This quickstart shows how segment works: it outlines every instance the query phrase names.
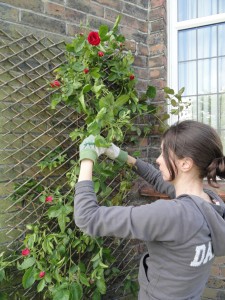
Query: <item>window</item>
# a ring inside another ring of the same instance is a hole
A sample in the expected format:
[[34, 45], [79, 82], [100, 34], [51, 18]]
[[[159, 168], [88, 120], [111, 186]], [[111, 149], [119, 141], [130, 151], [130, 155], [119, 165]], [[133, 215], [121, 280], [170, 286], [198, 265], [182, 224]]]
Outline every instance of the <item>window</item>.
[[[168, 0], [168, 85], [176, 90], [184, 86], [185, 90], [183, 100], [190, 100], [191, 104], [182, 114], [179, 118], [184, 119], [191, 118], [208, 124], [214, 127], [220, 135], [225, 148], [225, 0]], [[172, 118], [171, 122], [176, 121]]]

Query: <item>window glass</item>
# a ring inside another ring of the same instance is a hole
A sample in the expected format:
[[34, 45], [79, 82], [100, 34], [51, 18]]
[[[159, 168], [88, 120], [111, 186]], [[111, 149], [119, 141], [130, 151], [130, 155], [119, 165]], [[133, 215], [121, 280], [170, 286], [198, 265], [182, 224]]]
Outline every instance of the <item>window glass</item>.
[[207, 58], [217, 56], [217, 26], [206, 26], [197, 30], [197, 34], [198, 52], [198, 58]]
[[178, 67], [179, 71], [178, 72], [179, 80], [178, 78], [179, 84], [179, 88], [184, 87], [185, 87], [185, 90], [183, 95], [196, 95], [197, 91], [197, 87], [196, 74], [197, 74], [196, 69], [196, 61], [191, 61], [189, 62], [183, 62], [179, 63]]
[[178, 0], [178, 21], [182, 21], [192, 19], [197, 17], [197, 0]]
[[178, 44], [179, 50], [178, 48], [179, 57], [179, 61], [189, 60], [196, 59], [196, 29], [192, 29], [188, 30], [183, 30], [178, 33], [179, 37], [178, 38], [179, 43]]
[[199, 96], [198, 99], [198, 120], [215, 128], [216, 129], [218, 128], [217, 119], [218, 121], [217, 114], [217, 95], [205, 95], [203, 96]]
[[[219, 58], [218, 63], [218, 74], [219, 88], [219, 92], [223, 92], [224, 94], [225, 90], [225, 57], [221, 57], [223, 58]], [[225, 99], [224, 100], [225, 102]]]
[[203, 17], [211, 15], [217, 14], [217, 0], [198, 0], [198, 11], [197, 16], [199, 17]]
[[225, 1], [223, 0], [219, 0], [219, 9], [218, 13], [225, 13]]
[[[224, 136], [224, 140], [225, 142], [225, 94], [221, 94], [220, 97], [220, 119], [219, 117], [220, 121], [220, 125], [222, 131], [223, 129]], [[224, 147], [225, 147], [225, 143], [224, 142]]]
[[198, 63], [198, 94], [202, 94], [215, 93], [217, 92], [217, 59], [215, 58], [213, 59], [207, 59], [199, 60]]
[[[218, 53], [219, 57], [221, 55], [225, 55], [225, 24], [221, 24], [219, 25], [218, 26]], [[225, 3], [225, 0], [224, 1]]]

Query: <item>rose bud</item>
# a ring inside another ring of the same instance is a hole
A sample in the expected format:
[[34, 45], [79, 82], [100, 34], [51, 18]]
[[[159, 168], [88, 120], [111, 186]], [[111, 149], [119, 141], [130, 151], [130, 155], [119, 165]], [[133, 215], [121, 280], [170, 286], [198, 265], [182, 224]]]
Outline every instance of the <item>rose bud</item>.
[[28, 248], [24, 248], [26, 249], [23, 249], [21, 253], [22, 253], [22, 256], [28, 256], [30, 254], [30, 250]]
[[52, 202], [53, 200], [53, 196], [47, 196], [45, 200], [45, 202]]
[[99, 50], [98, 55], [99, 57], [103, 57], [104, 56], [104, 52], [100, 51]]
[[50, 83], [50, 84], [52, 88], [56, 87], [60, 87], [61, 83], [57, 80], [54, 80], [54, 81]]
[[89, 73], [89, 69], [87, 68], [86, 68], [82, 71], [86, 74]]
[[129, 76], [130, 80], [134, 80], [135, 76], [132, 74]]
[[39, 274], [39, 278], [43, 278], [45, 276], [45, 272], [43, 271], [42, 270]]

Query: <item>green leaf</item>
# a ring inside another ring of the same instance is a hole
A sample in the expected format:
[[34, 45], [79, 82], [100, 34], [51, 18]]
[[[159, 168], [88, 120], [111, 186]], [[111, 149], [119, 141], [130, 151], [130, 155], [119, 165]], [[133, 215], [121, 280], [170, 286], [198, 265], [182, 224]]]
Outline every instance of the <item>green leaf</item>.
[[79, 100], [81, 104], [84, 111], [85, 112], [87, 112], [85, 103], [84, 99], [84, 95], [81, 91], [80, 97], [79, 95]]
[[90, 75], [95, 79], [101, 78], [99, 77], [101, 76], [99, 72], [100, 70], [100, 68], [96, 67], [94, 68], [92, 68], [90, 72]]
[[57, 205], [58, 206], [53, 206], [49, 208], [47, 212], [48, 216], [50, 219], [53, 218], [58, 217], [60, 215], [61, 211], [59, 206]]
[[146, 93], [147, 97], [150, 98], [155, 98], [156, 94], [156, 88], [153, 86], [148, 86]]
[[83, 88], [82, 92], [83, 90], [83, 94], [84, 94], [90, 91], [92, 87], [90, 84], [86, 84]]
[[0, 282], [4, 280], [5, 278], [5, 270], [1, 268], [0, 271]]
[[92, 299], [93, 300], [101, 300], [102, 298], [100, 292], [99, 293], [98, 289], [96, 289], [93, 294]]
[[61, 213], [58, 217], [58, 222], [61, 232], [63, 233], [65, 232], [66, 222], [66, 215], [63, 213]]
[[53, 296], [53, 300], [69, 300], [70, 296], [70, 293], [68, 289], [57, 289], [57, 290], [54, 294]]
[[121, 18], [121, 16], [119, 15], [116, 20], [114, 25], [112, 29], [113, 33], [116, 33], [118, 30], [118, 26], [120, 22]]
[[21, 270], [29, 268], [34, 265], [35, 261], [35, 258], [31, 257], [30, 258], [26, 258], [23, 262], [19, 267], [20, 271]]
[[169, 88], [170, 87], [165, 87], [164, 90], [165, 93], [173, 95], [174, 94], [174, 90]]
[[86, 286], [90, 286], [89, 282], [85, 274], [80, 273], [79, 280], [80, 278], [80, 282]]
[[44, 288], [46, 284], [45, 279], [42, 279], [37, 286], [37, 292], [41, 292]]
[[35, 281], [35, 276], [36, 270], [33, 268], [29, 268], [31, 269], [27, 269], [23, 276], [22, 280], [22, 284], [25, 290], [26, 289], [27, 289], [31, 287]]
[[70, 300], [78, 300], [82, 299], [83, 295], [83, 290], [82, 285], [78, 284], [80, 283], [75, 282], [71, 284], [70, 289]]
[[102, 277], [101, 279], [99, 279], [96, 281], [96, 285], [98, 289], [101, 294], [105, 294], [106, 292], [106, 286], [105, 281]]
[[51, 105], [51, 109], [55, 109], [59, 102], [60, 104], [61, 100], [62, 99], [60, 94], [56, 93], [52, 95]]
[[104, 107], [111, 107], [113, 105], [114, 101], [114, 97], [112, 93], [110, 93], [104, 97], [102, 97], [99, 101], [99, 105], [100, 109]]
[[178, 106], [178, 102], [177, 104], [176, 100], [172, 99], [171, 102], [171, 104], [173, 107], [177, 107]]
[[106, 148], [112, 145], [110, 144], [112, 143], [108, 143], [105, 139], [105, 138], [99, 135], [98, 134], [95, 138], [95, 145], [98, 147], [106, 147]]
[[80, 52], [83, 48], [85, 44], [85, 40], [83, 39], [76, 39], [78, 40], [74, 40], [73, 44], [74, 46], [74, 50], [76, 53]]
[[71, 141], [75, 141], [77, 138], [81, 138], [81, 140], [84, 136], [84, 133], [78, 129], [76, 129], [70, 133], [70, 138], [73, 140]]
[[118, 75], [115, 73], [111, 73], [108, 77], [109, 82], [110, 81], [112, 81], [116, 80]]
[[129, 95], [121, 95], [115, 102], [115, 106], [118, 107], [122, 107], [129, 99]]
[[178, 92], [179, 95], [182, 95], [185, 90], [185, 87], [182, 87]]
[[104, 38], [108, 32], [108, 26], [106, 25], [101, 25], [99, 28], [99, 35], [102, 41], [103, 38], [104, 40]]

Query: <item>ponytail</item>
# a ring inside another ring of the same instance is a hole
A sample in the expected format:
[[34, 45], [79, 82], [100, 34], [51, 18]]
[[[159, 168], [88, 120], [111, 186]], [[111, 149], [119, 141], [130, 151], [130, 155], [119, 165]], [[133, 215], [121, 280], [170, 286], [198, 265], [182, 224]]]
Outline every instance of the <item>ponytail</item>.
[[215, 158], [208, 167], [207, 170], [207, 179], [209, 184], [214, 187], [218, 187], [218, 186], [217, 182], [216, 177], [218, 177], [221, 179], [225, 179], [225, 157], [221, 157], [219, 158]]

